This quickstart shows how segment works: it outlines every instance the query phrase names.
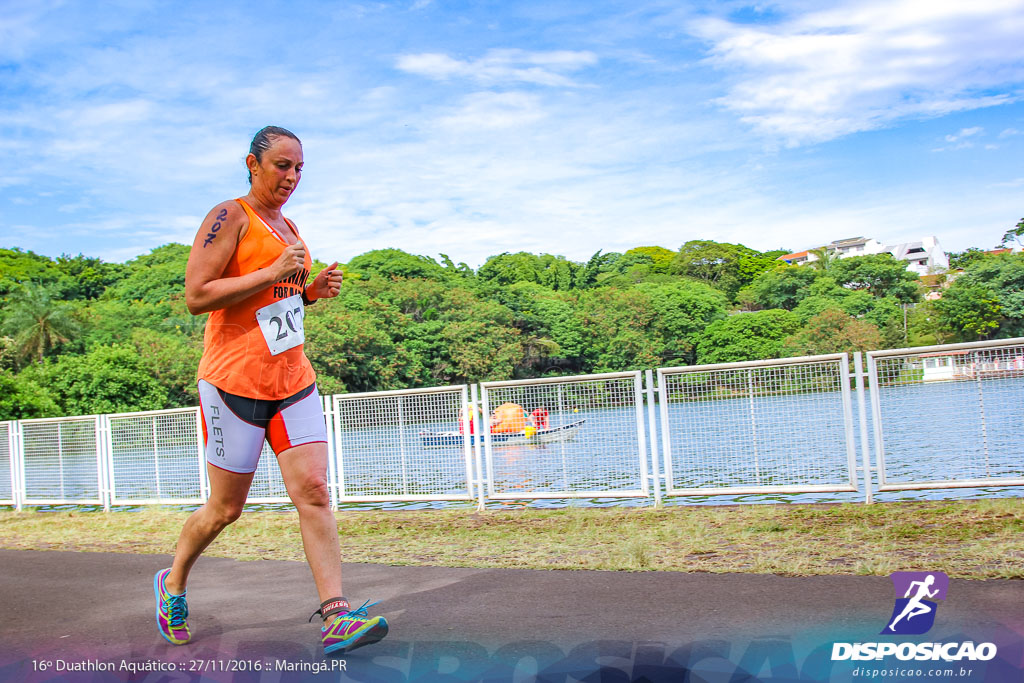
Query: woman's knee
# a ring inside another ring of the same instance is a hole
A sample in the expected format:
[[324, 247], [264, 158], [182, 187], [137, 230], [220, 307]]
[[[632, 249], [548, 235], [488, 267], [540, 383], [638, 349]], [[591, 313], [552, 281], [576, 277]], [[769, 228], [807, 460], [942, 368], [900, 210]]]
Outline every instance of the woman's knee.
[[325, 476], [310, 475], [304, 478], [296, 488], [293, 501], [296, 505], [327, 506], [330, 504], [330, 493], [328, 484]]
[[242, 514], [244, 507], [244, 502], [209, 501], [207, 505], [209, 512], [218, 526], [224, 527], [236, 521]]

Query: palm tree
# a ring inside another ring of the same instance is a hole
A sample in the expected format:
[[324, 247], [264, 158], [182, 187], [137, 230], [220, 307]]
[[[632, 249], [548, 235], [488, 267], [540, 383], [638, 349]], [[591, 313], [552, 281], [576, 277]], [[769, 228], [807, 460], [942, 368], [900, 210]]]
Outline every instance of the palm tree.
[[53, 301], [46, 289], [38, 285], [26, 285], [9, 296], [3, 330], [13, 337], [15, 352], [20, 359], [32, 358], [41, 363], [46, 352], [63, 343], [67, 342], [79, 332], [79, 325], [71, 316], [68, 303], [63, 301]]
[[837, 251], [833, 250], [826, 246], [808, 250], [808, 254], [813, 254], [817, 259], [809, 262], [809, 265], [823, 272], [828, 272], [832, 264], [839, 260], [840, 257]]

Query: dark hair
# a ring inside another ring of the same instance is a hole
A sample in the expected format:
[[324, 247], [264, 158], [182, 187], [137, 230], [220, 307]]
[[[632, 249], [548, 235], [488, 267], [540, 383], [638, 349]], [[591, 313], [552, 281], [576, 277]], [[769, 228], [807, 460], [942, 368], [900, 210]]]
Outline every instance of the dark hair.
[[[274, 139], [281, 136], [292, 138], [301, 144], [301, 142], [295, 134], [284, 128], [276, 126], [266, 126], [257, 132], [251, 143], [249, 152], [255, 156], [258, 162], [262, 161], [263, 153], [269, 149], [273, 143]], [[250, 184], [252, 183], [252, 176], [250, 170], [248, 179]]]

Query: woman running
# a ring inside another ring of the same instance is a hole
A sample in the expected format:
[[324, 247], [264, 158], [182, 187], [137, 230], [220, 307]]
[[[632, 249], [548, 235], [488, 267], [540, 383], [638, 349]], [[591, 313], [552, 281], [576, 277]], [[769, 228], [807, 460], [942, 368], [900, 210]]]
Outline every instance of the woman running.
[[186, 583], [192, 566], [207, 546], [242, 513], [265, 439], [275, 452], [288, 494], [297, 509], [304, 549], [319, 595], [323, 647], [326, 654], [341, 654], [382, 639], [389, 629], [384, 617], [368, 618], [366, 604], [353, 610], [342, 594], [341, 560], [336, 520], [330, 507], [327, 479], [327, 433], [314, 372], [303, 351], [303, 307], [338, 295], [343, 277], [335, 262], [326, 268], [307, 286], [312, 260], [294, 224], [280, 212], [300, 180], [304, 156], [299, 138], [286, 129], [269, 126], [256, 133], [246, 159], [251, 190], [245, 197], [220, 203], [205, 218], [194, 241], [187, 266], [185, 288], [187, 306], [192, 314], [210, 313], [205, 329], [204, 352], [197, 372], [210, 493], [208, 501], [188, 518], [181, 532], [172, 566], [155, 575], [156, 617], [160, 634], [174, 645], [186, 644], [191, 636], [187, 623]]

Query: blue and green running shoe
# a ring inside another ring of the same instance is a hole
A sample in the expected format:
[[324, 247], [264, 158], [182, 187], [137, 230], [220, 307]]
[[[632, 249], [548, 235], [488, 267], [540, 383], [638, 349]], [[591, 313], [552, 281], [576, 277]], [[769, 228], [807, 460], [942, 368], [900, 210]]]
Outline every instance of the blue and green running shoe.
[[186, 621], [188, 610], [185, 592], [180, 595], [170, 594], [166, 588], [165, 581], [171, 569], [169, 568], [157, 572], [154, 578], [154, 588], [156, 599], [156, 619], [159, 632], [167, 641], [174, 645], [184, 645], [190, 641], [190, 631]]
[[384, 638], [387, 634], [389, 629], [386, 619], [380, 616], [369, 618], [366, 609], [376, 604], [367, 601], [357, 609], [337, 614], [328, 626], [322, 627], [322, 640], [325, 654], [332, 655], [341, 655], [363, 646], [377, 642]]

